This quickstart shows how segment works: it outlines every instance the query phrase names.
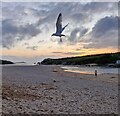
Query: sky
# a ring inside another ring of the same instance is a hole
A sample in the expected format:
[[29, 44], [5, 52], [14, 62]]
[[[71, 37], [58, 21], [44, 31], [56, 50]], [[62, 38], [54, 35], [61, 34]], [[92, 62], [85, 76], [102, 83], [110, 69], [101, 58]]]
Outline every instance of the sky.
[[[0, 47], [2, 59], [11, 60], [17, 62], [22, 61], [34, 63], [35, 62], [40, 61], [46, 58], [59, 58], [63, 57], [82, 56], [90, 54], [108, 53], [117, 52], [118, 50], [118, 19], [119, 21], [118, 12], [118, 2], [2, 2], [2, 7], [1, 5], [2, 14], [0, 18], [2, 31], [2, 39], [0, 43]], [[64, 42], [60, 43], [59, 37], [50, 37], [56, 30], [56, 21], [59, 13], [62, 13], [62, 25], [65, 26], [68, 22], [69, 24], [63, 32], [67, 36], [62, 38]]]

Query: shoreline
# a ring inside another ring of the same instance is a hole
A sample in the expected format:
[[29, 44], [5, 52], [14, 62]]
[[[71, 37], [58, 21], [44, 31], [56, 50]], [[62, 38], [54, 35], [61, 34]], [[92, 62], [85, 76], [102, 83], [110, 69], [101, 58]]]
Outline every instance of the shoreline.
[[65, 69], [61, 68], [61, 66], [59, 66], [55, 69], [58, 69], [59, 74], [60, 73], [64, 73], [62, 74], [68, 75], [74, 78], [76, 77], [80, 79], [86, 79], [94, 81], [96, 81], [109, 82], [113, 84], [118, 84], [118, 74], [110, 74], [112, 73], [104, 74], [98, 74], [96, 77], [95, 74], [90, 74], [77, 72], [71, 71], [68, 70], [68, 71]]
[[[99, 114], [118, 114], [118, 90], [117, 81], [114, 81], [117, 77], [111, 79], [109, 78], [113, 76], [114, 75], [109, 75], [106, 79], [106, 80], [102, 77], [106, 77], [107, 75], [100, 75], [96, 78], [93, 77], [93, 75], [87, 75], [74, 73], [66, 72], [58, 66], [48, 66], [41, 65], [37, 66], [33, 66], [23, 67], [19, 66], [15, 67], [3, 67], [3, 88], [2, 86], [3, 91], [2, 95], [3, 101], [3, 114], [15, 114], [19, 113], [26, 114], [35, 114], [33, 113], [42, 114], [61, 114], [59, 113], [66, 114], [86, 114], [90, 113]], [[109, 79], [112, 81], [108, 81]]]

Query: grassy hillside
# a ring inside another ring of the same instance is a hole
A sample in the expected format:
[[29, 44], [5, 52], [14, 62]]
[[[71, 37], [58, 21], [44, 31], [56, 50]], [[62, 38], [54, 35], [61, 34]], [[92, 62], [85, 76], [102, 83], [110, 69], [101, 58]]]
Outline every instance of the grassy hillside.
[[71, 65], [82, 65], [86, 64], [95, 63], [99, 65], [105, 65], [111, 63], [116, 63], [116, 60], [120, 60], [120, 52], [116, 53], [111, 53], [101, 54], [91, 55], [76, 57], [69, 57], [65, 58], [53, 59], [47, 58], [49, 59], [45, 59], [40, 63], [42, 64], [49, 65], [53, 64], [60, 65], [58, 64]]
[[5, 60], [0, 60], [0, 64], [15, 64], [13, 62]]

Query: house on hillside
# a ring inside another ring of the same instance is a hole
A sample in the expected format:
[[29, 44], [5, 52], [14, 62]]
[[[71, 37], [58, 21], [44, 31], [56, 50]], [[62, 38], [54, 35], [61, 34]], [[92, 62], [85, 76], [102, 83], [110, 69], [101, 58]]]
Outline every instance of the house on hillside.
[[116, 67], [116, 64], [112, 63], [107, 65], [109, 67]]
[[86, 64], [85, 66], [89, 66], [90, 67], [94, 66], [98, 66], [98, 64], [94, 63], [90, 64]]
[[120, 67], [120, 60], [117, 60], [116, 62], [116, 66], [119, 67]]
[[120, 60], [117, 60], [116, 63], [118, 65], [120, 65]]

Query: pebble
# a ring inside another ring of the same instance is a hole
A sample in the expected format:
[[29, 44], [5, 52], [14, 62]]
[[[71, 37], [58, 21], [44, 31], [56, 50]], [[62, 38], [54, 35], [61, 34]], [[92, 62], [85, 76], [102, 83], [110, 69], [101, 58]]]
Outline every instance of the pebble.
[[[76, 90], [68, 87], [67, 88], [66, 90], [62, 91], [60, 89], [53, 86], [51, 87], [57, 89], [51, 89], [47, 90], [47, 89], [52, 86], [45, 83], [43, 85], [43, 83], [38, 87], [36, 86], [28, 88], [28, 87], [22, 89], [23, 92], [21, 92], [21, 88], [15, 86], [16, 90], [15, 89], [15, 93], [11, 93], [12, 96], [8, 97], [3, 95], [3, 112], [4, 114], [7, 113], [15, 114], [23, 112], [28, 113], [26, 114], [32, 113], [36, 113], [40, 114], [42, 113], [47, 114], [51, 114], [55, 113], [57, 114], [61, 113], [66, 114], [72, 113], [79, 114], [89, 113], [96, 114], [103, 114], [107, 112], [107, 113], [112, 114], [110, 113], [117, 114], [118, 112], [117, 101], [118, 101], [117, 97], [112, 95], [113, 96], [110, 95], [99, 93], [99, 91], [95, 91], [93, 89], [92, 93], [89, 89], [80, 89]], [[27, 99], [17, 96], [17, 98], [13, 99], [12, 98], [18, 93], [19, 93], [24, 96], [25, 94], [29, 94], [29, 96]], [[34, 92], [32, 91], [33, 89], [34, 87]], [[41, 96], [39, 97], [34, 97], [36, 96]], [[14, 89], [14, 86], [11, 88]], [[93, 92], [94, 91], [94, 95], [92, 94]], [[7, 92], [7, 90], [3, 92]], [[32, 100], [31, 98], [32, 96]]]

